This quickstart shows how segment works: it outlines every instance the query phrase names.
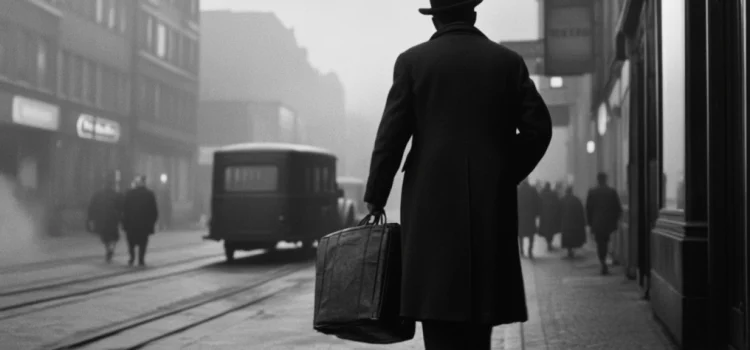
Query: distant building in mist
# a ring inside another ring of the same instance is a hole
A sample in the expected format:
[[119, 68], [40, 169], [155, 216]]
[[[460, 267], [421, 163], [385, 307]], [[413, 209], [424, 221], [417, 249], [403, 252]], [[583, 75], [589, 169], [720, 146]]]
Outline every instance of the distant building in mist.
[[155, 180], [162, 173], [168, 174], [176, 209], [185, 208], [191, 202], [190, 170], [195, 158], [195, 114], [198, 90], [199, 0], [162, 1], [152, 0], [105, 1], [38, 1], [4, 0], [0, 2], [0, 173], [12, 179], [39, 200], [57, 204], [67, 221], [82, 229], [82, 212], [95, 190], [101, 186], [104, 174], [118, 168], [126, 181], [136, 172], [145, 173]]
[[200, 96], [203, 101], [222, 100], [233, 100], [280, 101], [296, 112], [308, 136], [306, 142], [329, 149], [339, 155], [339, 173], [345, 168], [345, 98], [342, 84], [335, 74], [322, 74], [312, 67], [308, 61], [306, 49], [299, 47], [292, 29], [286, 28], [274, 13], [217, 11], [203, 11], [201, 15], [202, 42], [201, 47], [201, 81]]

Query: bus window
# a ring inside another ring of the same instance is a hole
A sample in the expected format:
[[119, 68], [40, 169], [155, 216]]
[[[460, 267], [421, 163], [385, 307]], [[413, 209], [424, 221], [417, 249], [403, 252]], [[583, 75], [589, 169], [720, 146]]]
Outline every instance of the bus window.
[[318, 194], [321, 190], [321, 179], [320, 168], [315, 166], [314, 171], [314, 179], [313, 183], [314, 187], [314, 192]]
[[310, 167], [306, 167], [305, 170], [305, 192], [308, 193], [312, 193], [313, 191], [313, 181], [312, 170]]
[[276, 191], [278, 188], [278, 167], [270, 165], [264, 165], [262, 166], [230, 166], [225, 169], [225, 174], [224, 189], [228, 192], [265, 192]]
[[322, 167], [322, 191], [326, 193], [330, 191], [329, 185], [328, 168], [324, 167], [323, 169]]

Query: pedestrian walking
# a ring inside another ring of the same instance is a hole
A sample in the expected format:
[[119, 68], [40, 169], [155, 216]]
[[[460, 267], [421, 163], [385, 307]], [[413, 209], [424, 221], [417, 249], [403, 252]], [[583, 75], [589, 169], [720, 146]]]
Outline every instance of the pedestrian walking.
[[586, 203], [586, 212], [589, 226], [595, 238], [598, 256], [601, 266], [601, 274], [608, 274], [608, 267], [606, 261], [611, 233], [617, 229], [619, 220], [622, 213], [622, 209], [619, 196], [615, 190], [607, 185], [607, 175], [601, 171], [597, 176], [598, 185], [588, 192]]
[[530, 181], [526, 178], [518, 187], [518, 219], [519, 251], [520, 255], [524, 256], [523, 247], [524, 238], [528, 238], [529, 243], [526, 255], [528, 258], [533, 259], [533, 253], [534, 235], [538, 232], [537, 221], [540, 214], [541, 204], [539, 194], [535, 188], [531, 185]]
[[134, 183], [135, 187], [128, 191], [125, 196], [124, 204], [123, 227], [126, 233], [130, 258], [129, 265], [133, 265], [136, 257], [135, 250], [138, 249], [138, 262], [140, 266], [145, 266], [145, 257], [148, 245], [149, 237], [155, 232], [155, 228], [158, 218], [158, 212], [156, 198], [153, 192], [146, 187], [146, 180], [144, 176], [138, 176]]
[[547, 182], [540, 194], [541, 204], [541, 208], [539, 230], [539, 234], [546, 240], [548, 250], [550, 251], [554, 250], [553, 241], [554, 241], [554, 237], [560, 230], [560, 222], [561, 218], [560, 211], [560, 199], [555, 191], [553, 191], [549, 182]]
[[527, 313], [517, 241], [517, 185], [530, 174], [546, 152], [552, 133], [550, 113], [530, 77], [523, 59], [520, 55], [489, 39], [475, 27], [476, 17], [475, 7], [482, 0], [430, 0], [432, 7], [419, 11], [431, 16], [437, 30], [428, 41], [409, 49], [398, 56], [395, 63], [393, 81], [376, 137], [364, 199], [371, 213], [383, 212], [407, 144], [412, 139], [411, 150], [405, 160], [400, 212], [403, 234], [401, 316], [421, 321], [426, 349], [489, 349], [492, 326], [527, 321]]
[[580, 248], [586, 242], [586, 221], [584, 207], [582, 201], [573, 194], [573, 188], [569, 187], [565, 190], [565, 194], [561, 201], [561, 221], [562, 247], [568, 251], [567, 257], [571, 259], [575, 257], [575, 249]]
[[105, 248], [105, 260], [110, 263], [113, 258], [116, 246], [119, 240], [120, 226], [123, 210], [122, 196], [117, 185], [119, 181], [118, 177], [119, 173], [115, 172], [105, 177], [103, 188], [96, 192], [90, 201], [87, 213], [87, 221], [86, 226], [89, 232], [98, 234]]

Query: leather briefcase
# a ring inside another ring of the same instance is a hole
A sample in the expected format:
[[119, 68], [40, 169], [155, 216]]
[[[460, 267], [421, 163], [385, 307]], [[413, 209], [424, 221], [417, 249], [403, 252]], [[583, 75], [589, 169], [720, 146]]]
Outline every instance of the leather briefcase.
[[387, 223], [384, 213], [376, 217], [371, 215], [366, 216], [357, 226], [329, 234], [320, 240], [317, 250], [314, 315], [313, 326], [316, 331], [347, 340], [373, 344], [390, 344], [413, 339], [415, 332], [415, 321], [401, 318], [399, 314], [400, 308], [401, 264], [401, 232], [400, 225], [396, 223]]

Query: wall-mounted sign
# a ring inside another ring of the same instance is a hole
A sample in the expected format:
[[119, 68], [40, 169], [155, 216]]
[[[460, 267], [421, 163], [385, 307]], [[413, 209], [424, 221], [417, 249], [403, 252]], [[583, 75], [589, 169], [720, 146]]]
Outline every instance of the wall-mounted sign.
[[59, 109], [57, 106], [40, 101], [20, 96], [13, 96], [12, 116], [13, 122], [18, 124], [54, 131], [58, 130], [60, 125]]
[[116, 143], [120, 140], [121, 134], [120, 124], [118, 122], [103, 118], [96, 117], [86, 114], [81, 114], [77, 120], [76, 127], [78, 136], [85, 139], [91, 139], [104, 142]]
[[544, 5], [544, 28], [545, 44], [544, 51], [545, 57], [544, 62], [545, 74], [549, 76], [562, 76], [579, 75], [591, 72], [594, 66], [594, 17], [592, 0], [545, 0]]

